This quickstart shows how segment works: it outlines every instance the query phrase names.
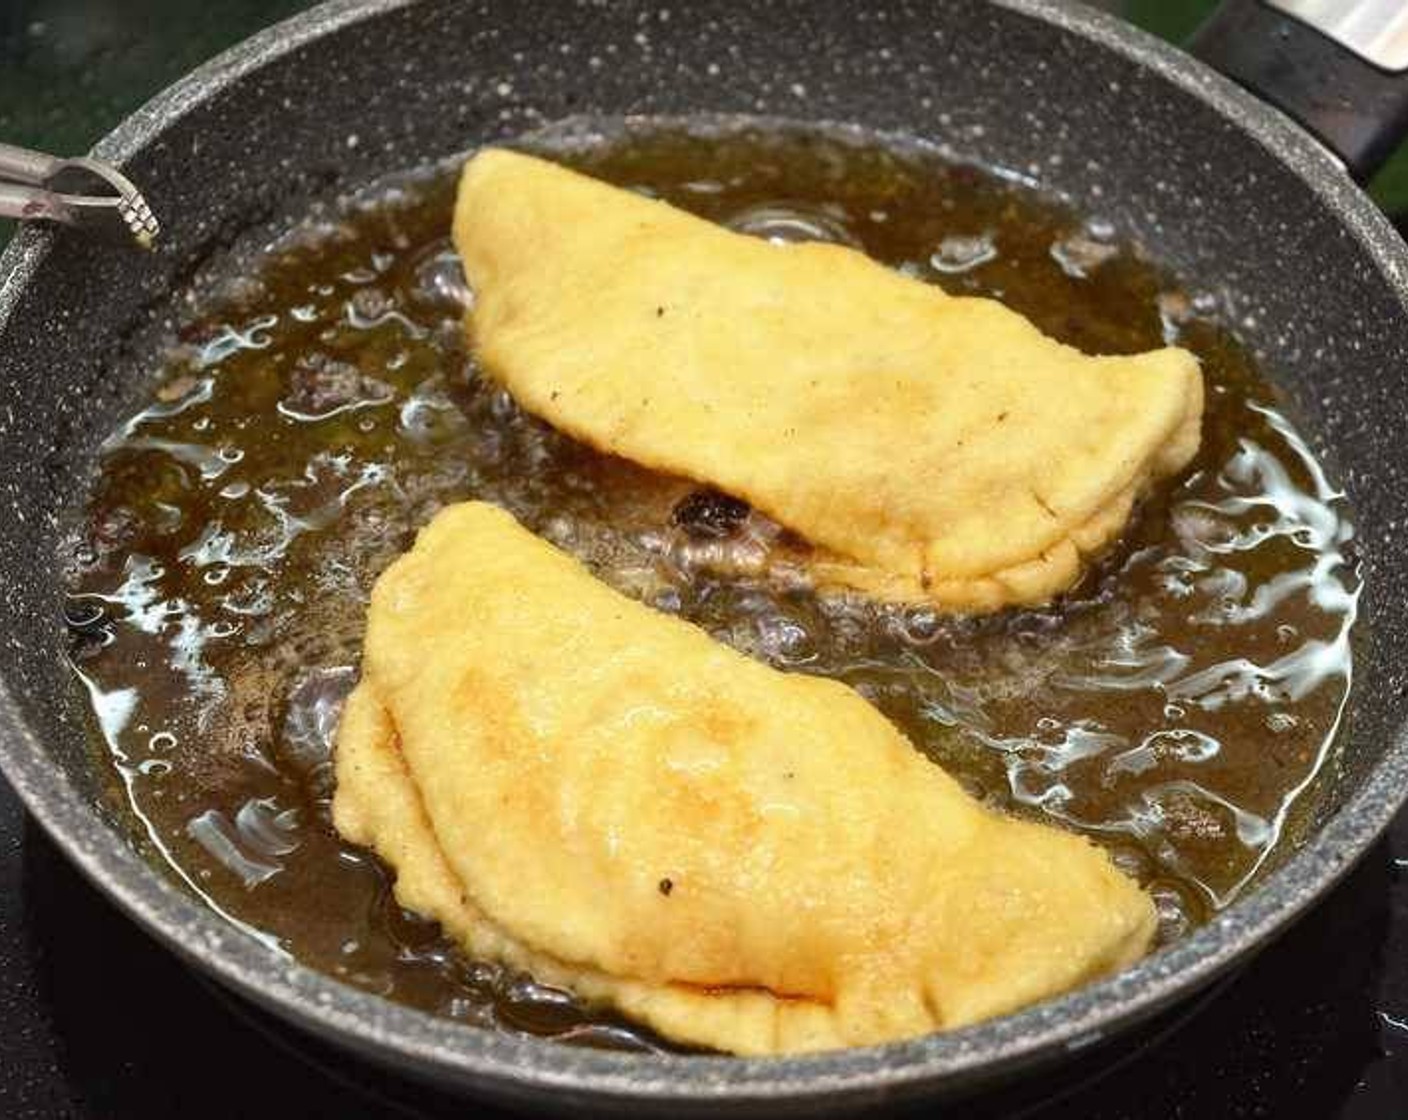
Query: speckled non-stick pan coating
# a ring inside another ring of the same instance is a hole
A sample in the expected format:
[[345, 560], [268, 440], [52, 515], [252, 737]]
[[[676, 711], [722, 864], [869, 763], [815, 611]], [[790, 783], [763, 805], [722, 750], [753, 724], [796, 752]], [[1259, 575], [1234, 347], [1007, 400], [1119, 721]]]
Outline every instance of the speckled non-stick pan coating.
[[[1044, 0], [920, 0], [871, 6], [824, 2], [641, 4], [337, 0], [265, 33], [200, 70], [123, 124], [98, 147], [142, 185], [166, 227], [157, 254], [28, 229], [0, 264], [0, 628], [4, 645], [0, 764], [31, 810], [79, 866], [137, 920], [193, 963], [257, 1002], [351, 1049], [446, 1085], [535, 1106], [627, 1106], [671, 1114], [810, 1114], [903, 1097], [956, 1095], [1072, 1053], [1191, 993], [1280, 930], [1332, 884], [1385, 826], [1408, 784], [1404, 651], [1408, 646], [1408, 551], [1401, 540], [1408, 389], [1408, 253], [1386, 222], [1325, 153], [1293, 126], [1185, 56], [1111, 19]], [[1081, 208], [1106, 214], [1176, 268], [1231, 301], [1242, 336], [1263, 355], [1354, 501], [1367, 582], [1350, 726], [1326, 813], [1303, 850], [1207, 927], [1113, 979], [1000, 1021], [911, 1042], [798, 1059], [744, 1060], [592, 1052], [478, 1030], [395, 1005], [278, 958], [169, 885], [102, 813], [82, 715], [65, 666], [55, 543], [61, 516], [81, 493], [99, 441], [147, 390], [156, 365], [143, 359], [176, 318], [167, 293], [221, 264], [235, 235], [342, 186], [576, 113], [682, 113], [747, 112], [843, 121], [946, 140], [960, 153], [1030, 173]]]

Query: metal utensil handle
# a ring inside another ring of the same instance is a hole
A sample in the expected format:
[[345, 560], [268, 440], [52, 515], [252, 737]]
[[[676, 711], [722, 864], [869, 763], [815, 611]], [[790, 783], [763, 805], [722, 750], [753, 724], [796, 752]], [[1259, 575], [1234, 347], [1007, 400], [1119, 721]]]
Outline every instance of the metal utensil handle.
[[42, 186], [62, 168], [64, 161], [47, 154], [0, 142], [0, 180]]
[[[0, 143], [0, 217], [58, 222], [73, 225], [110, 221], [115, 217], [140, 246], [151, 248], [160, 231], [160, 224], [136, 186], [117, 168], [90, 157], [63, 159], [13, 145]], [[87, 187], [100, 182], [107, 193], [93, 193], [82, 188], [85, 179]], [[65, 181], [76, 190], [64, 190], [60, 183]]]
[[1297, 121], [1337, 155], [1357, 181], [1367, 181], [1408, 134], [1408, 53], [1403, 3], [1393, 0], [1226, 0], [1189, 42], [1191, 52]]
[[0, 218], [54, 221], [70, 224], [74, 221], [73, 213], [60, 197], [50, 192], [32, 187], [0, 183]]

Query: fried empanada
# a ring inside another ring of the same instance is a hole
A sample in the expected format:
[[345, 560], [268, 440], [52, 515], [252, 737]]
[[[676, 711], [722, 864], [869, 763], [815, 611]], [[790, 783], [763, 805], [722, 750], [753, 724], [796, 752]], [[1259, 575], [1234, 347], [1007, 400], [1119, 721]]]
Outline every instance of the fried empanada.
[[953, 297], [836, 244], [770, 244], [530, 156], [491, 148], [472, 157], [463, 173], [454, 219], [454, 240], [475, 296], [468, 327], [483, 365], [523, 406], [579, 440], [646, 466], [704, 482], [747, 501], [815, 546], [811, 568], [817, 583], [967, 611], [1041, 602], [1072, 586], [1088, 558], [1117, 538], [1143, 490], [1187, 465], [1199, 445], [1203, 382], [1194, 356], [1176, 347], [1133, 356], [1091, 357], [1042, 335], [1027, 319], [992, 300]]
[[372, 595], [362, 676], [338, 731], [335, 821], [343, 835], [378, 852], [395, 871], [400, 903], [434, 918], [472, 954], [502, 960], [633, 1017], [676, 1041], [744, 1054], [784, 1053], [881, 1042], [974, 1022], [1054, 995], [1132, 961], [1146, 949], [1156, 922], [1151, 900], [1087, 839], [984, 809], [858, 694], [833, 680], [782, 673], [731, 650], [694, 626], [627, 599], [492, 505], [465, 503], [444, 510], [378, 582]]

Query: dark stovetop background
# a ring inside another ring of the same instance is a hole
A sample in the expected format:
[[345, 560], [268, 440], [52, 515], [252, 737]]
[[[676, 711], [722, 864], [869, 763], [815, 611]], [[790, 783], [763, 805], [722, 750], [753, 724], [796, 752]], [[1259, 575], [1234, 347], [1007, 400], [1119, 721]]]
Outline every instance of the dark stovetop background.
[[[208, 1120], [254, 1117], [493, 1116], [491, 1109], [434, 1099], [272, 1026], [189, 972], [122, 917], [71, 868], [0, 782], [0, 1119], [77, 1117], [83, 1120], [160, 1120], [196, 1114]], [[1151, 1120], [1168, 1117], [1332, 1117], [1361, 1120], [1408, 1116], [1408, 815], [1322, 905], [1194, 1011], [1149, 1036], [1017, 1089], [1016, 1098], [941, 1111], [946, 1115], [1035, 1115], [1045, 1120]], [[293, 0], [0, 0], [0, 138], [61, 153], [79, 152], [157, 89], [230, 43], [305, 5]], [[1110, 0], [1104, 4], [1171, 38], [1186, 34], [1211, 4], [1204, 0]], [[1375, 195], [1392, 210], [1408, 205], [1408, 158], [1399, 158], [1375, 182]]]

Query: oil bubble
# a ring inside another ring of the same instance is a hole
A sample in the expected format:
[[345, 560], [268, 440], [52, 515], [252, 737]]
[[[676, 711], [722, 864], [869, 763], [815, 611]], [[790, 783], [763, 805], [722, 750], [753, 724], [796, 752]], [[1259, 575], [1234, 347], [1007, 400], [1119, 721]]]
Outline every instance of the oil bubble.
[[929, 263], [938, 272], [952, 275], [970, 272], [996, 259], [998, 253], [994, 237], [990, 231], [976, 235], [950, 235], [943, 238], [938, 247], [930, 256]]

